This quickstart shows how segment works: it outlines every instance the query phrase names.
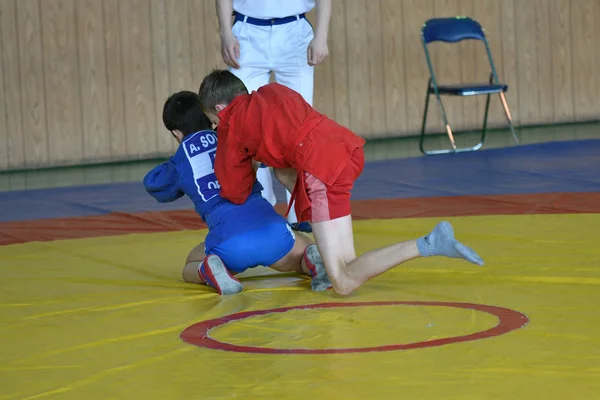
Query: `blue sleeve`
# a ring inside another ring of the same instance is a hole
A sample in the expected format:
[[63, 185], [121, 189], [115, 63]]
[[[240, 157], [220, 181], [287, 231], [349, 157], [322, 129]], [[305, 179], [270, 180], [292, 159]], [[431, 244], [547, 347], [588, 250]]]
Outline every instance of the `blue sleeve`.
[[178, 184], [179, 178], [174, 161], [171, 157], [169, 161], [159, 165], [152, 169], [144, 178], [143, 183], [146, 191], [160, 203], [171, 202], [180, 198], [185, 194], [181, 191]]

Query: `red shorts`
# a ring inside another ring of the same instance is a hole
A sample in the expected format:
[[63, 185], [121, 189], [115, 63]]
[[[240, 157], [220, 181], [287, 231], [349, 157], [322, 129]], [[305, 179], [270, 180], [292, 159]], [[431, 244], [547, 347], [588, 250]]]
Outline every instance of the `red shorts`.
[[311, 202], [311, 222], [322, 222], [331, 220], [346, 216], [351, 214], [350, 197], [354, 182], [362, 172], [364, 165], [364, 152], [363, 148], [358, 148], [353, 152], [349, 161], [335, 182], [330, 187], [311, 174], [305, 172], [305, 185], [307, 194]]

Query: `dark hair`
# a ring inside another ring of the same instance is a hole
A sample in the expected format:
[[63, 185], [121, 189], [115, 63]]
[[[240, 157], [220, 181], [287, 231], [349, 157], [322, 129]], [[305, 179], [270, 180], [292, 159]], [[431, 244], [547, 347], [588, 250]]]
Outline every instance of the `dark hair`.
[[229, 104], [236, 97], [242, 94], [248, 94], [248, 90], [242, 81], [236, 76], [228, 70], [219, 70], [215, 69], [203, 79], [199, 91], [199, 96], [204, 112], [214, 112], [217, 104]]
[[170, 96], [164, 104], [162, 117], [165, 127], [170, 131], [179, 130], [185, 136], [204, 130], [208, 130], [212, 129], [212, 123], [202, 110], [200, 100], [198, 95], [190, 91], [180, 91]]

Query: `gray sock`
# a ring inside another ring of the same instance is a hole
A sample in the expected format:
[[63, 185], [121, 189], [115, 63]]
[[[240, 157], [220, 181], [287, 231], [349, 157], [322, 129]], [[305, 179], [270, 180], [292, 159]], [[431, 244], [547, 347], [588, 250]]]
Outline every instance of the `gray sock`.
[[470, 248], [457, 241], [454, 237], [454, 232], [451, 224], [445, 221], [438, 224], [431, 233], [416, 240], [419, 252], [421, 256], [442, 256], [454, 258], [462, 258], [472, 263], [479, 265], [484, 265], [483, 260]]
[[312, 278], [311, 283], [311, 289], [314, 291], [324, 291], [332, 287], [332, 285], [329, 278], [320, 254], [316, 245], [312, 245], [307, 248], [306, 255], [309, 261], [314, 265], [316, 270], [316, 276]]

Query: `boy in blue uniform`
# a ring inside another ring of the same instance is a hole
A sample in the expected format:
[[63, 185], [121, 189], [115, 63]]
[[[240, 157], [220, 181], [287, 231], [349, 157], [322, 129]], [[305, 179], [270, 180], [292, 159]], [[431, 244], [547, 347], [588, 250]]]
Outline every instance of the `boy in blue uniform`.
[[261, 196], [262, 186], [256, 180], [252, 187], [252, 193], [244, 204], [236, 205], [220, 197], [220, 186], [214, 171], [214, 163], [217, 144], [217, 136], [208, 117], [203, 113], [198, 95], [187, 90], [173, 94], [166, 102], [163, 109], [163, 123], [180, 144], [175, 154], [166, 162], [152, 169], [144, 178], [144, 187], [159, 203], [170, 202], [186, 195], [193, 201], [196, 211], [207, 225], [209, 231], [205, 242], [195, 247], [188, 256], [182, 275], [186, 282], [207, 284], [217, 290], [219, 294], [231, 294], [240, 292], [244, 288], [234, 275], [256, 266], [268, 266], [278, 271], [302, 273], [313, 277], [312, 290], [325, 290], [330, 284], [317, 248], [308, 236], [293, 232], [285, 219], [276, 212], [270, 203]]

